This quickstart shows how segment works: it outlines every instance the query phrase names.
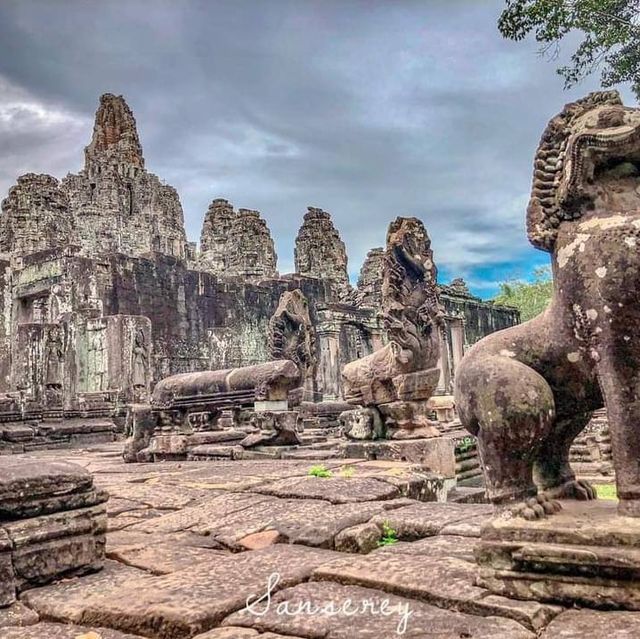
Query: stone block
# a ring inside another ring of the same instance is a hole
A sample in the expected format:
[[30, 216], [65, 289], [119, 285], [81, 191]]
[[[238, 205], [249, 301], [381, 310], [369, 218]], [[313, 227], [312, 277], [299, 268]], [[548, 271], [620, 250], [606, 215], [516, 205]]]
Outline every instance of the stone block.
[[366, 407], [364, 408], [358, 408], [342, 412], [339, 416], [339, 420], [342, 426], [342, 432], [348, 439], [357, 440], [372, 440], [384, 438], [385, 434], [385, 428], [379, 411], [374, 407]]
[[0, 607], [11, 605], [15, 600], [15, 577], [12, 562], [12, 546], [10, 538], [4, 530], [0, 527]]
[[10, 459], [0, 470], [0, 578], [0, 603], [10, 604], [15, 593], [55, 579], [63, 575], [76, 574], [101, 569], [104, 558], [105, 534], [107, 520], [105, 503], [107, 495], [94, 489], [91, 475], [82, 467], [64, 462], [50, 462]]
[[167, 435], [157, 434], [151, 438], [148, 450], [155, 460], [161, 460], [166, 459], [170, 460], [181, 459], [186, 459], [188, 447], [188, 435], [171, 434]]
[[440, 368], [433, 368], [401, 375], [394, 377], [393, 382], [398, 400], [411, 401], [428, 400], [433, 394], [438, 382], [440, 375]]
[[46, 583], [60, 575], [86, 572], [100, 569], [103, 564], [107, 517], [104, 503], [93, 507], [60, 512], [7, 523], [2, 526], [13, 542], [12, 561], [15, 575], [14, 579], [18, 590], [23, 590], [36, 584]]
[[39, 621], [39, 617], [37, 613], [31, 610], [19, 602], [17, 602], [7, 607], [3, 607], [0, 603], [0, 630], [9, 627], [23, 627], [35, 624]]
[[254, 409], [256, 413], [269, 412], [277, 412], [288, 411], [289, 408], [287, 399], [280, 400], [256, 400], [254, 404]]
[[342, 552], [366, 554], [376, 549], [380, 540], [382, 535], [382, 531], [380, 527], [373, 523], [365, 523], [345, 529], [338, 534], [335, 539], [335, 550]]
[[479, 583], [497, 594], [515, 598], [599, 608], [640, 610], [640, 519], [617, 516], [616, 502], [603, 500], [599, 501], [562, 501], [563, 510], [543, 520], [528, 521], [520, 518], [494, 518], [482, 527], [482, 542], [475, 553], [481, 570]]

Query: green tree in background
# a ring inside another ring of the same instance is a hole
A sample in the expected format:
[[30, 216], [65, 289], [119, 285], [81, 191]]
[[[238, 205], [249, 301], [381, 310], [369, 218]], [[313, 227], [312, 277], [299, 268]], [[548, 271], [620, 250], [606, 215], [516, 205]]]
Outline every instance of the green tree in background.
[[544, 311], [549, 304], [552, 294], [552, 275], [549, 265], [534, 270], [533, 278], [531, 282], [520, 280], [512, 280], [500, 284], [500, 292], [493, 301], [497, 304], [502, 304], [516, 307], [520, 310], [522, 322], [527, 321]]
[[603, 87], [611, 87], [622, 82], [630, 82], [636, 97], [640, 98], [640, 0], [507, 0], [507, 5], [499, 18], [498, 27], [504, 37], [514, 40], [521, 40], [531, 34], [542, 46], [542, 52], [554, 57], [558, 54], [560, 41], [571, 32], [580, 32], [583, 38], [571, 58], [571, 65], [561, 67], [556, 71], [565, 78], [565, 88], [569, 88], [599, 68], [601, 72], [601, 83]]

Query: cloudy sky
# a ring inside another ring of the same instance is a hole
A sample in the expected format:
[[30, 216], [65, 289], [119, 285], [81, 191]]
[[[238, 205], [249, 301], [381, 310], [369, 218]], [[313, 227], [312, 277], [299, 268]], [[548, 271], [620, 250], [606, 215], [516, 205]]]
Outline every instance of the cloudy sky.
[[124, 94], [136, 116], [148, 168], [179, 190], [189, 237], [196, 241], [208, 203], [217, 196], [229, 199], [237, 207], [260, 209], [276, 240], [280, 272], [292, 271], [294, 238], [308, 204], [329, 210], [347, 246], [353, 281], [368, 249], [383, 244], [388, 222], [397, 215], [416, 215], [428, 225], [442, 281], [463, 275], [478, 295], [491, 296], [500, 280], [527, 275], [548, 256], [528, 246], [524, 232], [524, 213], [529, 191], [533, 153], [544, 125], [566, 102], [596, 88], [595, 79], [567, 93], [554, 71], [556, 63], [538, 57], [536, 44], [503, 41], [495, 25], [504, 0], [76, 0], [3, 0], [0, 6], [0, 193], [4, 194], [20, 173], [45, 172], [61, 177], [80, 168], [100, 93]]

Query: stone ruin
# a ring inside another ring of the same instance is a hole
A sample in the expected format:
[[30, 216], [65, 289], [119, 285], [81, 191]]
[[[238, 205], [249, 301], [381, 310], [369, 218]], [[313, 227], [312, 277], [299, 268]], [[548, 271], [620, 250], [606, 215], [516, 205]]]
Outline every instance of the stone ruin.
[[[166, 460], [166, 467], [122, 466], [112, 447], [73, 452], [117, 498], [111, 507], [86, 468], [52, 459], [49, 451], [3, 459], [0, 469], [0, 634], [7, 639], [105, 637], [237, 637], [386, 636], [398, 631], [397, 620], [365, 612], [355, 628], [351, 613], [316, 619], [267, 611], [257, 619], [245, 608], [278, 569], [284, 578], [274, 601], [316, 607], [363, 600], [407, 606], [408, 636], [540, 637], [635, 636], [640, 617], [640, 603], [637, 410], [638, 339], [633, 331], [640, 274], [635, 251], [640, 225], [640, 109], [624, 108], [617, 94], [607, 91], [569, 105], [548, 125], [537, 153], [528, 222], [530, 240], [553, 255], [555, 286], [551, 308], [533, 321], [492, 334], [465, 353], [471, 341], [510, 315], [508, 310], [479, 304], [460, 279], [439, 287], [428, 235], [419, 219], [398, 217], [390, 226], [385, 249], [370, 251], [355, 291], [332, 267], [322, 274], [278, 276], [273, 241], [260, 215], [216, 199], [207, 217], [202, 249], [125, 237], [99, 225], [88, 232], [68, 192], [51, 176], [21, 176], [5, 202], [4, 333], [0, 348], [4, 388], [0, 402], [0, 453], [79, 443], [116, 435], [114, 420], [126, 406], [131, 434], [124, 451], [127, 461]], [[94, 191], [126, 194], [108, 215], [119, 219], [129, 191], [137, 208], [135, 178], [148, 180], [132, 114], [123, 101], [105, 95], [87, 157], [104, 154]], [[289, 460], [329, 459], [322, 475], [304, 474], [308, 466], [268, 462], [268, 449], [298, 449], [311, 438], [306, 422], [323, 427], [340, 412], [347, 423], [346, 461], [321, 457], [326, 441]], [[592, 485], [576, 477], [568, 461], [613, 465], [621, 503], [597, 501]], [[478, 450], [493, 508], [446, 479], [478, 478]], [[454, 378], [459, 417], [475, 437], [445, 436], [454, 408], [446, 391]], [[301, 236], [324, 229], [324, 243], [336, 240], [316, 209]], [[157, 223], [168, 209], [150, 194], [145, 215]], [[234, 342], [232, 332], [249, 324], [253, 341]], [[118, 247], [112, 255], [99, 253], [100, 237]], [[171, 463], [183, 460], [219, 460], [218, 464]], [[418, 465], [410, 454], [416, 444], [423, 447]], [[233, 357], [247, 364], [220, 368]], [[238, 470], [223, 460], [246, 459]], [[332, 386], [337, 366], [345, 378]], [[441, 445], [456, 443], [455, 457]]]
[[[639, 319], [640, 259], [636, 250], [640, 235], [640, 109], [624, 107], [617, 92], [599, 92], [566, 106], [547, 126], [536, 153], [532, 194], [527, 213], [528, 238], [537, 247], [552, 253], [555, 292], [548, 310], [529, 322], [486, 337], [472, 348], [457, 369], [456, 402], [461, 421], [477, 438], [489, 498], [502, 513], [482, 530], [482, 542], [476, 556], [480, 566], [480, 584], [500, 595], [571, 605], [640, 610], [638, 545], [640, 541], [640, 460], [638, 381], [640, 366], [640, 339], [635, 329]], [[596, 500], [596, 491], [589, 482], [577, 478], [570, 464], [570, 448], [596, 412], [607, 407], [612, 460], [619, 502]]]
[[[301, 368], [303, 383], [301, 419], [315, 423], [319, 420], [337, 427], [337, 416], [344, 409], [341, 370], [349, 362], [366, 356], [386, 344], [386, 329], [379, 312], [382, 261], [369, 254], [356, 290], [349, 285], [346, 249], [328, 213], [313, 207], [308, 209], [295, 242], [296, 273], [279, 275], [273, 240], [265, 221], [256, 210], [236, 209], [226, 200], [215, 198], [204, 218], [199, 249], [186, 238], [182, 208], [176, 191], [147, 170], [134, 116], [122, 97], [108, 94], [101, 96], [91, 142], [86, 146], [84, 168], [59, 180], [51, 176], [28, 174], [20, 177], [2, 204], [1, 226], [0, 331], [0, 452], [21, 452], [49, 446], [61, 447], [114, 439], [122, 435], [129, 406], [148, 405], [155, 383], [172, 375], [208, 370], [226, 370], [261, 364], [285, 354]], [[487, 333], [518, 323], [518, 312], [440, 286], [444, 313], [437, 393], [448, 394], [462, 350]], [[280, 301], [297, 290], [308, 303], [302, 321]], [[304, 338], [280, 338], [282, 325], [304, 325]]]

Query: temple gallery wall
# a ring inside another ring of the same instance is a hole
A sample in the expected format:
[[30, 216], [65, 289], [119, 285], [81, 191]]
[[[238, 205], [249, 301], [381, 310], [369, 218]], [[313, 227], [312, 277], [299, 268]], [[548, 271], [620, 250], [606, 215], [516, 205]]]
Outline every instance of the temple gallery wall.
[[[256, 364], [273, 359], [267, 330], [284, 292], [299, 290], [306, 297], [317, 366], [306, 386], [307, 397], [316, 401], [339, 400], [344, 396], [340, 372], [346, 363], [364, 357], [385, 344], [387, 336], [379, 315], [383, 249], [374, 247], [365, 259], [356, 288], [349, 284], [346, 248], [328, 212], [310, 206], [303, 216], [295, 243], [295, 274], [280, 275], [270, 230], [258, 211], [236, 208], [225, 199], [215, 198], [205, 213], [199, 247], [187, 240], [179, 196], [175, 189], [147, 171], [133, 113], [121, 96], [102, 95], [83, 169], [60, 180], [48, 175], [21, 175], [4, 200], [0, 220], [0, 314], [0, 421], [9, 422], [18, 416], [107, 414], [124, 405], [147, 400], [155, 383], [172, 374], [210, 369], [215, 370]], [[445, 318], [441, 334], [438, 393], [450, 393], [455, 369], [466, 348], [488, 333], [519, 323], [517, 310], [487, 303], [470, 294], [462, 280], [438, 287]]]

